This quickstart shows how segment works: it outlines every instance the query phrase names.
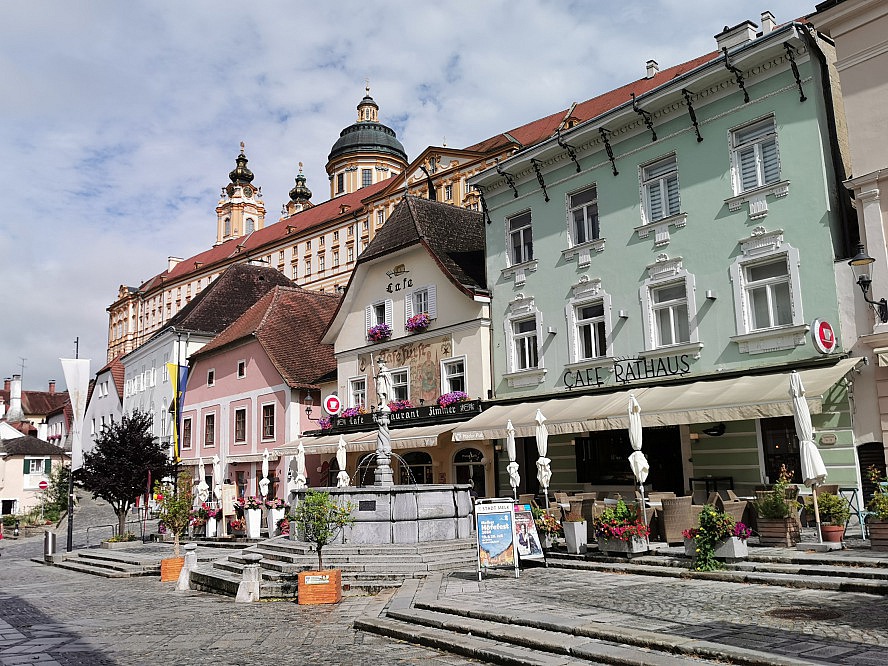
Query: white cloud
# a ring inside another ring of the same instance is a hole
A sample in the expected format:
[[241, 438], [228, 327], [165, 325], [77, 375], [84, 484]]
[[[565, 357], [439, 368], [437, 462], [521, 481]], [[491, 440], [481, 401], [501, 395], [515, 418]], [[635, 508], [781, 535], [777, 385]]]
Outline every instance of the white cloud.
[[[0, 77], [4, 82], [4, 104], [0, 105], [0, 174], [5, 190], [0, 236], [4, 331], [0, 344], [4, 377], [18, 371], [19, 357], [26, 357], [25, 388], [40, 389], [52, 378], [62, 381], [58, 357], [72, 355], [74, 338], [79, 336], [81, 357], [92, 358], [93, 372], [104, 364], [108, 305], [115, 299], [119, 284], [136, 285], [164, 268], [167, 255], [186, 257], [210, 246], [215, 235], [215, 206], [242, 139], [272, 220], [286, 199], [301, 160], [316, 202], [328, 197], [325, 160], [341, 129], [353, 122], [367, 76], [383, 122], [395, 127], [411, 158], [429, 144], [464, 147], [643, 76], [645, 60], [652, 58], [667, 67], [715, 49], [714, 34], [747, 18], [757, 22], [762, 8], [747, 1], [695, 3], [661, 0], [656, 2], [456, 1], [436, 3], [298, 3], [271, 1], [246, 5], [227, 1], [126, 3], [95, 0], [75, 3], [55, 1], [6, 5], [0, 33]], [[780, 4], [778, 22], [813, 12], [813, 3], [791, 0]]]

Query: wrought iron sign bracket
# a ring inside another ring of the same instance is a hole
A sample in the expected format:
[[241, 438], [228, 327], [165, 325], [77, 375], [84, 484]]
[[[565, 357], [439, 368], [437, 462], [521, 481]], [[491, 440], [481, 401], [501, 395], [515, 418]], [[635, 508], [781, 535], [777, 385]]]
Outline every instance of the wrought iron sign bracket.
[[724, 64], [727, 70], [734, 74], [737, 83], [744, 95], [744, 103], [749, 103], [749, 94], [745, 87], [744, 79], [741, 70], [734, 66], [729, 61], [727, 47], [723, 47], [724, 59]]
[[607, 155], [612, 166], [613, 175], [617, 176], [619, 173], [616, 167], [614, 154], [608, 138], [608, 131], [603, 127], [598, 128], [604, 144]]
[[483, 190], [482, 186], [478, 185], [474, 185], [474, 189], [477, 190], [483, 214], [485, 220], [488, 225], [492, 224]]
[[582, 170], [576, 156], [576, 150], [570, 145], [564, 142], [559, 131], [556, 134], [556, 140], [558, 145], [562, 148], [566, 150], [570, 158], [576, 166], [576, 172], [578, 173]]
[[544, 196], [544, 200], [547, 204], [550, 200], [546, 188], [545, 183], [541, 171], [539, 167], [540, 162], [532, 157], [530, 160], [537, 177], [537, 179], [542, 189]]
[[784, 42], [783, 45], [786, 51], [788, 59], [789, 59], [792, 72], [799, 90], [800, 98], [800, 102], [805, 102], [807, 98], [804, 94], [799, 70], [795, 58], [794, 50], [788, 42]]
[[635, 93], [630, 93], [632, 101], [633, 110], [643, 118], [644, 122], [652, 136], [652, 142], [657, 141], [657, 136], [653, 126], [652, 117], [650, 113], [640, 108], [637, 104]]
[[702, 142], [703, 138], [700, 132], [697, 117], [692, 102], [692, 93], [686, 89], [682, 88], [682, 93], [686, 101], [690, 118], [694, 128], [696, 135], [697, 142]]
[[512, 189], [514, 198], [518, 198], [519, 195], [516, 187], [514, 183], [514, 177], [510, 174], [502, 170], [499, 164], [499, 160], [496, 161], [495, 169], [497, 173], [505, 178], [510, 188]]

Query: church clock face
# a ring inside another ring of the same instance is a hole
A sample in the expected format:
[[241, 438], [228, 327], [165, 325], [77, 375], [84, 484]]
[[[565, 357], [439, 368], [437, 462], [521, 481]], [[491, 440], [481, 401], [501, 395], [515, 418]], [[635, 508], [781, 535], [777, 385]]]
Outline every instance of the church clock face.
[[248, 198], [252, 197], [253, 193], [253, 189], [248, 186], [243, 189], [244, 196]]

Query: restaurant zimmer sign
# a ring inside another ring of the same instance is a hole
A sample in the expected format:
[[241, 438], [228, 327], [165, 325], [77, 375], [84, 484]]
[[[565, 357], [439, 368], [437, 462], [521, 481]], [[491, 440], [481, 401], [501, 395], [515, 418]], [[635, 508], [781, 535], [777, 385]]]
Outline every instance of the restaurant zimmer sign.
[[612, 367], [600, 366], [591, 368], [577, 369], [566, 368], [563, 377], [563, 382], [568, 389], [604, 386], [607, 380], [606, 373], [610, 372], [614, 383], [625, 385], [633, 382], [660, 378], [684, 376], [690, 372], [690, 355], [686, 354], [653, 358], [634, 358], [618, 359], [614, 361]]
[[[419, 425], [465, 419], [479, 414], [481, 410], [479, 400], [471, 400], [463, 402], [454, 403], [445, 407], [435, 405], [426, 405], [389, 412], [389, 422], [391, 427]], [[373, 412], [349, 417], [336, 417], [332, 418], [334, 432], [343, 430], [377, 428]]]

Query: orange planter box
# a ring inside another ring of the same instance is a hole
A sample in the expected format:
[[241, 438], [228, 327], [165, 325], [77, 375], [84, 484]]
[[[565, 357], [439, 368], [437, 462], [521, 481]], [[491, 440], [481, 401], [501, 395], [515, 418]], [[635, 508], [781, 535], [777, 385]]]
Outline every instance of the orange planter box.
[[304, 605], [340, 603], [342, 596], [341, 569], [330, 569], [319, 571], [306, 571], [298, 573], [298, 604]]
[[161, 559], [161, 582], [170, 582], [177, 581], [184, 564], [185, 559], [184, 557]]

